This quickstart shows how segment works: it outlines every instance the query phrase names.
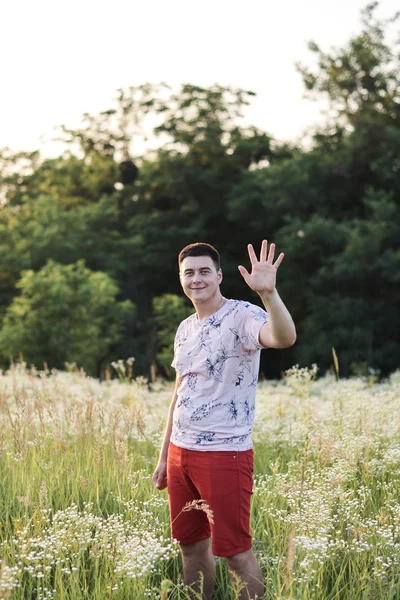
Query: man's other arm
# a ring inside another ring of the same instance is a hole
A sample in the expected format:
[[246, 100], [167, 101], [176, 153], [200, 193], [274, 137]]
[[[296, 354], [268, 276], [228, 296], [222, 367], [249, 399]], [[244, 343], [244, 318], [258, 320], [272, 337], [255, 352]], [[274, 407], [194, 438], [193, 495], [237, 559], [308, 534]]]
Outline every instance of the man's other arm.
[[163, 442], [161, 448], [158, 463], [154, 473], [152, 479], [157, 489], [161, 490], [167, 487], [167, 465], [168, 451], [172, 430], [173, 418], [173, 414], [177, 399], [177, 392], [180, 381], [180, 377], [176, 376], [175, 386], [171, 403], [169, 409], [167, 422], [164, 434]]

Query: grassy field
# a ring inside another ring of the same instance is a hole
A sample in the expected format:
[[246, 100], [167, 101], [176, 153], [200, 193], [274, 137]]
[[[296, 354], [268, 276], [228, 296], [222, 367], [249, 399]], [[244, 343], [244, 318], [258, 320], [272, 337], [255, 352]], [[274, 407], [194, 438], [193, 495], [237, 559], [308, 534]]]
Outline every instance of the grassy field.
[[[0, 376], [0, 555], [1, 559], [0, 598], [73, 600], [184, 599], [188, 597], [181, 582], [179, 553], [169, 534], [167, 492], [157, 492], [150, 479], [156, 463], [172, 386], [158, 382], [148, 387], [146, 380], [98, 382], [78, 372], [60, 373], [35, 372], [20, 364]], [[372, 378], [337, 381], [330, 376], [314, 381], [315, 369], [292, 369], [282, 382], [265, 382], [258, 384], [255, 432], [255, 481], [252, 511], [253, 544], [262, 566], [268, 599], [325, 600], [377, 600], [400, 599], [400, 371], [379, 385]], [[235, 599], [223, 561], [217, 561], [217, 600]]]

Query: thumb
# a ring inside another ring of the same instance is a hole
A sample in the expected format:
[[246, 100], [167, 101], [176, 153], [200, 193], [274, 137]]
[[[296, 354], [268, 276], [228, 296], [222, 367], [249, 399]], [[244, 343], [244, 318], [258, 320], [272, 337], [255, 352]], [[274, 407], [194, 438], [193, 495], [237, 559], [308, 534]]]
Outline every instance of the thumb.
[[239, 271], [245, 280], [247, 284], [248, 281], [248, 277], [250, 277], [250, 275], [246, 268], [241, 265], [239, 265], [238, 268]]

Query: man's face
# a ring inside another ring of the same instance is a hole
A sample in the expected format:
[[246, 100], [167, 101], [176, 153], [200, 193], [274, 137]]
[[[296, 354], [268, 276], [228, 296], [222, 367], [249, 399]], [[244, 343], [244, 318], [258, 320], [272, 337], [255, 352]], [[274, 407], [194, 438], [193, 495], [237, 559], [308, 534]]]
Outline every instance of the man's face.
[[219, 286], [222, 280], [222, 273], [221, 269], [217, 270], [210, 256], [201, 256], [195, 257], [187, 256], [182, 262], [180, 266], [180, 279], [183, 290], [187, 297], [194, 303], [202, 303], [207, 302], [213, 298], [219, 291]]

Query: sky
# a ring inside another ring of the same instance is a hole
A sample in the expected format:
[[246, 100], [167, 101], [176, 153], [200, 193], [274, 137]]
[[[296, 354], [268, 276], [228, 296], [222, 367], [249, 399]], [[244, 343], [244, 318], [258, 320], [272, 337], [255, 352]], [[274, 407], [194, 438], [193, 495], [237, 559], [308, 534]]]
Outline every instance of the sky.
[[[0, 148], [6, 146], [16, 151], [41, 148], [43, 154], [50, 156], [58, 153], [58, 146], [50, 142], [58, 125], [77, 127], [84, 112], [95, 114], [112, 106], [116, 90], [149, 82], [165, 82], [177, 89], [181, 83], [230, 85], [254, 91], [257, 95], [246, 112], [245, 122], [259, 127], [280, 141], [297, 141], [318, 122], [323, 122], [323, 104], [305, 99], [301, 77], [294, 65], [299, 61], [309, 66], [315, 65], [315, 58], [306, 47], [309, 40], [316, 41], [324, 51], [341, 46], [361, 30], [360, 13], [367, 0], [107, 0], [14, 0], [1, 3], [0, 12], [1, 92], [0, 97]], [[385, 17], [392, 16], [398, 8], [398, 0], [380, 0], [378, 15]]]

